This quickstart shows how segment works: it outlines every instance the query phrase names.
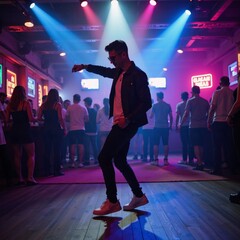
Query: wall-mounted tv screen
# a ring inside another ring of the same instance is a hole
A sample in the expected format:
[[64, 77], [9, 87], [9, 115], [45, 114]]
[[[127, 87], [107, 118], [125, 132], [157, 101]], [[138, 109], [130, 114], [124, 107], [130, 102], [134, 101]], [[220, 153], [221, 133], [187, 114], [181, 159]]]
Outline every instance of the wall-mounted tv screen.
[[0, 89], [2, 86], [2, 65], [0, 63]]
[[33, 97], [35, 97], [35, 80], [29, 77], [28, 78], [28, 96]]
[[81, 79], [81, 89], [84, 90], [98, 90], [99, 88], [99, 79]]
[[238, 70], [237, 61], [234, 62], [228, 66], [228, 74], [230, 82], [230, 86], [231, 85], [237, 84], [237, 74]]
[[160, 77], [156, 78], [150, 78], [148, 79], [149, 83], [149, 86], [155, 88], [166, 88], [166, 77]]

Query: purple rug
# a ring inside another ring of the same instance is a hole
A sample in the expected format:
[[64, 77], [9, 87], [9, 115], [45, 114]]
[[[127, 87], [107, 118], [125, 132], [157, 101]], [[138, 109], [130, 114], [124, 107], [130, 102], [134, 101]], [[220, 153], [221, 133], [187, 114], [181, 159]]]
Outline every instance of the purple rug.
[[[144, 163], [139, 160], [129, 160], [129, 163], [134, 171], [139, 181], [143, 183], [152, 182], [160, 182], [199, 181], [227, 180], [225, 177], [219, 176], [209, 174], [207, 170], [201, 171], [192, 170], [193, 166], [178, 164], [180, 157], [178, 156], [169, 156], [169, 166], [163, 166], [163, 161], [159, 161], [160, 166], [155, 166], [148, 163]], [[104, 183], [102, 173], [100, 167], [95, 165], [96, 166], [88, 166], [83, 168], [69, 169], [65, 169], [64, 172], [64, 176], [39, 178], [38, 182], [42, 184], [53, 184], [92, 183]], [[124, 178], [120, 172], [116, 168], [115, 170], [117, 183], [124, 183], [126, 182]]]

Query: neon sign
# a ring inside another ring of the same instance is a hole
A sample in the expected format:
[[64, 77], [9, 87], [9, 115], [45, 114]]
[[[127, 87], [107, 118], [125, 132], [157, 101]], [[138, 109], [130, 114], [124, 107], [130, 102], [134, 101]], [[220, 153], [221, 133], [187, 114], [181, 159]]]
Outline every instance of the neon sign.
[[42, 85], [38, 84], [38, 106], [41, 106], [42, 102], [42, 98], [43, 94]]
[[204, 74], [202, 75], [192, 76], [191, 79], [191, 84], [192, 88], [194, 86], [198, 86], [201, 88], [199, 89], [212, 88], [213, 82], [212, 78], [212, 74]]
[[13, 91], [17, 84], [17, 77], [15, 73], [9, 70], [7, 70], [7, 97], [11, 97]]
[[2, 87], [2, 65], [0, 63], [0, 87]]

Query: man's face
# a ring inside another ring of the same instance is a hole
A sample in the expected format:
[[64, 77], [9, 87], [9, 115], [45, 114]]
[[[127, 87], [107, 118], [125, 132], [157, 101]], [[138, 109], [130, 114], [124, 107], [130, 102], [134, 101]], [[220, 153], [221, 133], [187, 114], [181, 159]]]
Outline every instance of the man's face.
[[64, 104], [64, 107], [66, 110], [71, 103], [70, 101], [66, 101]]
[[109, 56], [108, 58], [111, 63], [117, 68], [121, 68], [122, 66], [123, 60], [122, 56], [123, 52], [119, 52], [121, 53], [114, 51], [116, 50], [113, 50], [109, 52]]

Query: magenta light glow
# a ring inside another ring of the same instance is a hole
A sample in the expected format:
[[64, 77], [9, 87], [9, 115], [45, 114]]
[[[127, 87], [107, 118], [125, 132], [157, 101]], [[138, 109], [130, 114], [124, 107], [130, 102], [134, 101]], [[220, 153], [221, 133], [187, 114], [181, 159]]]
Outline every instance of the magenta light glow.
[[146, 9], [144, 11], [136, 23], [135, 22], [134, 36], [139, 39], [144, 38], [145, 34], [146, 36], [147, 29], [146, 25], [150, 24], [151, 19], [154, 11], [154, 7], [151, 5], [147, 5]]
[[100, 20], [89, 5], [87, 7], [83, 9], [85, 15], [90, 26], [91, 25], [96, 26], [96, 25], [100, 25], [103, 23]]
[[151, 0], [149, 1], [150, 5], [155, 6], [156, 6], [157, 2], [156, 0]]
[[89, 5], [83, 9], [83, 11], [86, 17], [88, 24], [88, 25], [93, 27], [93, 36], [96, 38], [100, 38], [101, 36], [102, 31], [101, 30], [99, 34], [99, 31], [97, 31], [100, 25], [101, 27], [102, 23], [100, 20]]

